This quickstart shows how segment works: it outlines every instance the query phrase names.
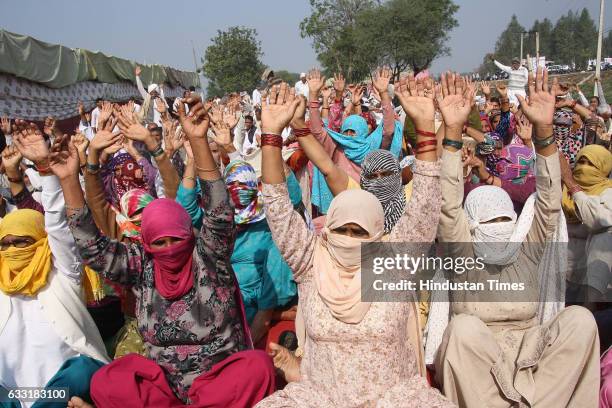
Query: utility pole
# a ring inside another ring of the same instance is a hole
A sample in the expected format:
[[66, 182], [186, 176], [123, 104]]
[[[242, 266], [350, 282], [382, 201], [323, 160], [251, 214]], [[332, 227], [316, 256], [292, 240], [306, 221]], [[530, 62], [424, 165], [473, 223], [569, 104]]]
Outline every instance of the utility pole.
[[[599, 25], [598, 42], [597, 47], [596, 68], [595, 77], [598, 81], [600, 78], [600, 73], [602, 53], [603, 28], [604, 20], [604, 0], [600, 0], [600, 8]], [[598, 89], [595, 83], [594, 90], [594, 95], [598, 96]]]
[[540, 55], [539, 48], [539, 33], [537, 30], [535, 33], [536, 58], [536, 71], [537, 73], [537, 68], [539, 65], [539, 59]]
[[194, 45], [193, 40], [191, 40], [192, 50], [194, 63], [194, 67], [197, 74], [198, 68], [197, 62], [195, 49]]

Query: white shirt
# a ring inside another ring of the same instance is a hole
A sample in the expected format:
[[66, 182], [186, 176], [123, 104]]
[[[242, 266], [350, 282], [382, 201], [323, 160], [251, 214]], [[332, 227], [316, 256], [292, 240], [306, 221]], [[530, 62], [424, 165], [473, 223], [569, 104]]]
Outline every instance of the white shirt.
[[528, 71], [525, 67], [521, 66], [515, 70], [511, 68], [513, 67], [503, 65], [497, 61], [494, 61], [495, 65], [501, 70], [509, 74], [509, 78], [508, 87], [509, 90], [522, 90], [524, 91], [528, 81]]
[[[43, 305], [38, 296], [32, 297], [15, 295], [9, 296], [10, 306], [10, 313], [5, 325], [0, 334], [0, 385], [4, 387], [43, 387], [54, 376], [65, 361], [78, 355], [58, 334], [53, 325], [46, 317]], [[41, 177], [43, 186], [42, 203], [45, 210], [50, 212], [45, 214], [45, 228], [48, 234], [48, 243], [52, 253], [52, 269], [49, 275], [62, 274], [80, 285], [82, 269], [76, 251], [76, 247], [73, 239], [67, 240], [67, 236], [71, 236], [65, 214], [57, 211], [63, 208], [64, 203], [56, 176]], [[23, 406], [29, 407], [34, 403], [22, 403]]]
[[256, 89], [253, 91], [252, 98], [253, 106], [261, 106], [261, 102], [262, 98], [261, 94], [258, 89]]
[[302, 82], [300, 79], [295, 85], [295, 89], [296, 95], [304, 95], [307, 100], [309, 95], [309, 90], [308, 83], [306, 82]]
[[91, 127], [95, 130], [97, 130], [97, 126], [98, 118], [100, 114], [100, 110], [97, 106], [91, 113]]

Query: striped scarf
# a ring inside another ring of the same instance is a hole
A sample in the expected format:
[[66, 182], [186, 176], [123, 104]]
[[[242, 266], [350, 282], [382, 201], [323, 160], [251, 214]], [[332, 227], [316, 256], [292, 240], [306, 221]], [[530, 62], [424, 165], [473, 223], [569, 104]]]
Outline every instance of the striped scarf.
[[[386, 150], [377, 149], [369, 153], [365, 158], [361, 167], [361, 188], [375, 195], [382, 205], [384, 210], [384, 229], [386, 234], [390, 233], [393, 228], [405, 211], [406, 199], [401, 180], [401, 171], [399, 163], [392, 153]], [[376, 177], [375, 174], [381, 172], [391, 172], [392, 174], [381, 177]]]

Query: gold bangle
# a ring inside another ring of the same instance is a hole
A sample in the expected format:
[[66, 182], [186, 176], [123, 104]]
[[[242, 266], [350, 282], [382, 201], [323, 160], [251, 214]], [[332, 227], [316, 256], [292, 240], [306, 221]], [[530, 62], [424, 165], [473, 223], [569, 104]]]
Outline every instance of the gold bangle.
[[183, 179], [191, 180], [195, 181], [195, 177], [191, 176], [183, 176]]

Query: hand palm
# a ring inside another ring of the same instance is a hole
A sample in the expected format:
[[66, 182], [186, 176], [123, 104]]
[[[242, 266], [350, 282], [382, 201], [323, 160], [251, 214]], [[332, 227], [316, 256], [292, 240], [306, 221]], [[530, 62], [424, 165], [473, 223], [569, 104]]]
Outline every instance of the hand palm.
[[545, 124], [550, 122], [554, 114], [555, 106], [555, 98], [552, 94], [545, 92], [538, 92], [530, 96], [529, 103], [522, 106], [523, 113], [532, 124]]
[[64, 151], [52, 154], [51, 156], [50, 165], [51, 170], [57, 177], [61, 178], [70, 176], [78, 173], [80, 164], [78, 156], [74, 150], [70, 147], [68, 152]]
[[20, 152], [25, 158], [33, 162], [41, 161], [47, 158], [49, 153], [48, 147], [42, 135], [36, 134], [22, 139], [21, 143], [23, 147], [23, 151]]
[[398, 93], [398, 98], [399, 98], [406, 113], [412, 118], [416, 118], [427, 117], [425, 118], [433, 117], [435, 113], [435, 108], [433, 99], [428, 97], [420, 96], [411, 96], [406, 93], [401, 96]]
[[267, 105], [262, 110], [262, 123], [264, 123], [268, 129], [276, 129], [281, 128], [277, 131], [281, 132], [284, 127], [283, 124], [291, 120], [292, 116], [293, 116], [291, 111], [288, 106], [282, 105]]
[[188, 137], [193, 138], [205, 138], [208, 125], [207, 120], [204, 120], [199, 123], [195, 123], [194, 119], [187, 119], [181, 123], [183, 129]]
[[438, 104], [446, 126], [452, 127], [453, 126], [462, 126], [464, 123], [471, 109], [470, 104], [466, 101], [462, 95], [453, 94], [447, 96]]

